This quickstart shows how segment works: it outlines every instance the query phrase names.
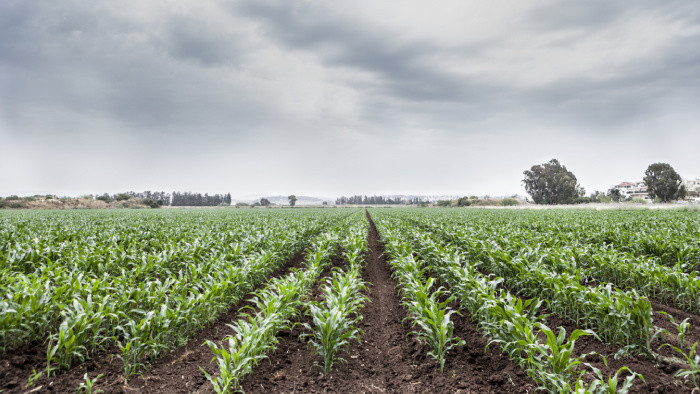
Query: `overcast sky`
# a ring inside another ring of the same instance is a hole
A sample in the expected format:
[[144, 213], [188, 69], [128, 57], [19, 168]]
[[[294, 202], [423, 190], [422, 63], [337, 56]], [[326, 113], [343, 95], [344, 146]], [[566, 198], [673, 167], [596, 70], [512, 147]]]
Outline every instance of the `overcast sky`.
[[700, 2], [696, 0], [646, 1], [351, 1], [186, 1], [4, 0], [0, 2], [0, 195], [47, 193], [69, 195], [136, 190], [230, 192], [235, 196], [285, 194], [335, 196], [346, 194], [524, 194], [522, 171], [556, 157], [573, 172], [588, 192], [625, 180], [640, 180], [649, 163], [668, 162], [685, 178], [700, 178]]

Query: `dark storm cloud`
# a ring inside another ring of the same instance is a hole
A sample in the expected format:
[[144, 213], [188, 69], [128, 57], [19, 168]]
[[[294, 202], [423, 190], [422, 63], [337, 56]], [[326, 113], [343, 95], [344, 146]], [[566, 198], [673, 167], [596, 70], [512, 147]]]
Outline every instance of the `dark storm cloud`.
[[252, 110], [250, 103], [257, 100], [253, 92], [244, 99], [235, 87], [219, 81], [220, 73], [214, 67], [235, 67], [239, 43], [225, 25], [211, 24], [206, 20], [178, 15], [160, 21], [140, 23], [126, 15], [111, 14], [101, 3], [12, 2], [1, 5], [0, 56], [4, 82], [0, 103], [8, 120], [34, 116], [44, 108], [75, 114], [111, 118], [125, 129], [134, 127], [146, 132], [191, 133], [194, 127], [201, 133], [229, 131], [235, 133], [236, 129], [256, 124], [265, 115], [263, 107]]
[[[632, 163], [682, 158], [688, 169], [700, 171], [688, 153], [700, 140], [695, 132], [700, 96], [700, 4], [695, 0], [616, 2], [597, 0], [582, 2], [476, 2], [364, 1], [350, 2], [241, 0], [233, 1], [178, 1], [7, 0], [0, 3], [0, 185], [9, 193], [66, 185], [66, 191], [88, 178], [101, 185], [132, 188], [130, 173], [145, 188], [221, 189], [212, 186], [221, 178], [247, 194], [262, 190], [285, 194], [298, 185], [322, 185], [332, 178], [340, 193], [371, 193], [407, 185], [419, 193], [423, 184], [451, 194], [456, 183], [471, 184], [469, 192], [510, 193], [519, 191], [519, 168], [556, 156], [569, 165], [566, 157], [586, 162], [587, 156], [612, 155], [622, 143], [629, 152], [621, 161]], [[391, 180], [379, 179], [369, 187], [365, 175], [378, 168], [393, 168]], [[495, 161], [494, 173], [485, 175], [462, 170]], [[662, 131], [673, 134], [659, 158], [655, 137]], [[93, 163], [104, 158], [110, 165], [84, 167], [79, 174], [70, 172], [84, 162]], [[167, 177], [155, 170], [164, 164], [175, 170]], [[13, 164], [28, 157], [37, 157], [18, 170]], [[603, 133], [614, 139], [603, 145], [599, 140]]]
[[612, 126], [630, 121], [637, 121], [657, 112], [667, 110], [666, 101], [681, 97], [683, 101], [674, 105], [686, 104], [693, 106], [700, 101], [700, 82], [697, 71], [700, 67], [700, 51], [694, 43], [700, 42], [700, 34], [679, 40], [658, 54], [655, 59], [628, 64], [619, 68], [617, 77], [603, 79], [590, 76], [563, 79], [540, 87], [528, 90], [518, 101], [534, 114], [550, 111], [550, 116], [554, 116], [564, 123], [589, 124], [600, 127], [605, 126], [600, 131], [610, 132]]
[[[370, 28], [353, 19], [323, 18], [322, 11], [315, 10], [308, 5], [288, 2], [243, 1], [235, 3], [235, 11], [263, 21], [269, 34], [286, 45], [319, 53], [326, 65], [349, 68], [379, 76], [379, 83], [373, 87], [378, 93], [413, 101], [463, 101], [488, 99], [487, 94], [497, 94], [498, 90], [492, 86], [488, 87], [478, 80], [465, 78], [442, 70], [429, 63], [429, 58], [451, 48], [443, 48], [430, 41], [401, 42], [393, 32], [376, 27]], [[470, 46], [465, 50], [476, 52], [488, 44]]]
[[[354, 69], [377, 76], [377, 81], [361, 86], [369, 92], [397, 101], [390, 105], [400, 114], [409, 107], [411, 112], [420, 111], [430, 115], [448, 102], [455, 103], [450, 106], [463, 114], [476, 115], [465, 117], [470, 121], [510, 111], [528, 113], [536, 117], [547, 114], [564, 122], [589, 123], [593, 126], [636, 120], [640, 114], [653, 108], [670, 94], [689, 94], [698, 98], [697, 70], [700, 66], [700, 45], [700, 33], [697, 29], [700, 7], [692, 0], [678, 0], [661, 5], [657, 2], [614, 3], [603, 1], [569, 3], [553, 2], [534, 8], [527, 13], [520, 26], [508, 26], [500, 38], [485, 40], [477, 45], [449, 46], [430, 40], [401, 41], [401, 32], [391, 32], [376, 26], [360, 26], [356, 19], [325, 15], [311, 3], [248, 0], [236, 3], [236, 11], [263, 22], [266, 32], [276, 40], [291, 48], [307, 50], [319, 55], [327, 65]], [[519, 34], [518, 30], [542, 33], [570, 32], [565, 38], [553, 39], [548, 46], [553, 48], [574, 44], [633, 15], [646, 13], [671, 23], [681, 22], [697, 28], [688, 37], [678, 39], [647, 57], [638, 58], [610, 69], [596, 70], [524, 87], [511, 86], [497, 78], [467, 77], [441, 69], [440, 57], [461, 58], [465, 65], [481, 62], [489, 48], [509, 45], [508, 40]], [[615, 77], [601, 77], [600, 72], [614, 72]], [[410, 102], [421, 103], [422, 108], [415, 108]]]

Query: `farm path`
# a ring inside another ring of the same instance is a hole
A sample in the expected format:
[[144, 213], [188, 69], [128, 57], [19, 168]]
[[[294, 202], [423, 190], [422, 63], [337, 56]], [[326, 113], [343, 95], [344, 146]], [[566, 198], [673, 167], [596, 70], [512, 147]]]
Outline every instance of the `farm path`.
[[275, 353], [270, 356], [270, 362], [263, 362], [242, 384], [246, 393], [291, 392], [317, 393], [326, 392], [374, 393], [449, 392], [525, 393], [534, 392], [535, 384], [527, 378], [522, 370], [492, 346], [484, 351], [487, 342], [474, 324], [465, 316], [455, 316], [455, 333], [466, 341], [467, 345], [448, 354], [444, 372], [439, 371], [436, 361], [427, 356], [427, 347], [409, 335], [410, 329], [408, 322], [403, 323], [406, 313], [401, 304], [380, 239], [371, 217], [367, 214], [370, 225], [368, 237], [369, 251], [363, 277], [369, 289], [369, 301], [361, 311], [363, 319], [359, 326], [364, 332], [361, 336], [361, 344], [352, 341], [346, 354], [340, 355], [347, 360], [347, 364], [339, 364], [327, 377], [323, 377], [318, 367], [311, 367], [317, 360], [308, 346], [297, 339], [302, 330], [298, 326], [281, 340]]

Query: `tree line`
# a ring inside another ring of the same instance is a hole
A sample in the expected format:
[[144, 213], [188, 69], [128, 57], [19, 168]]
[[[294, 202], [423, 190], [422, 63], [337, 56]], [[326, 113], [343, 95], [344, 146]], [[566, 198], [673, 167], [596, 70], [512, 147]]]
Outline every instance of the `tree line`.
[[105, 193], [96, 197], [97, 200], [101, 200], [106, 202], [119, 201], [125, 201], [134, 198], [143, 199], [148, 205], [167, 206], [207, 206], [230, 205], [232, 201], [231, 193], [210, 195], [206, 193], [182, 192], [175, 192], [171, 193], [146, 191], [142, 192], [137, 192], [129, 191], [123, 193], [111, 194]]
[[230, 205], [232, 200], [230, 193], [224, 194], [216, 194], [212, 195], [188, 192], [173, 192], [172, 197], [171, 206], [207, 206]]
[[[154, 207], [166, 205], [170, 205], [171, 194], [164, 192], [152, 192], [150, 191], [140, 192], [129, 191], [124, 193], [112, 194], [105, 193], [94, 198], [108, 203], [114, 201], [125, 201], [133, 198], [142, 199], [146, 202], [147, 205]], [[86, 197], [92, 197], [91, 195]]]
[[356, 195], [348, 197], [342, 196], [336, 199], [336, 205], [417, 205], [426, 203], [420, 197], [407, 198], [399, 198], [393, 199], [389, 197], [377, 196]]

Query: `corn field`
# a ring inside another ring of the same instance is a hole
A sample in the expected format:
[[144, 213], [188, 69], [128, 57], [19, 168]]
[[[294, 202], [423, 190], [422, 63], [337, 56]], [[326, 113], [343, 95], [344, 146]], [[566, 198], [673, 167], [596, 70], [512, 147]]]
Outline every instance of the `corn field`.
[[98, 392], [244, 392], [294, 391], [305, 392], [554, 392], [561, 393], [688, 392], [698, 389], [700, 325], [700, 217], [696, 211], [597, 211], [385, 208], [365, 210], [344, 209], [206, 209], [0, 212], [0, 392]]

